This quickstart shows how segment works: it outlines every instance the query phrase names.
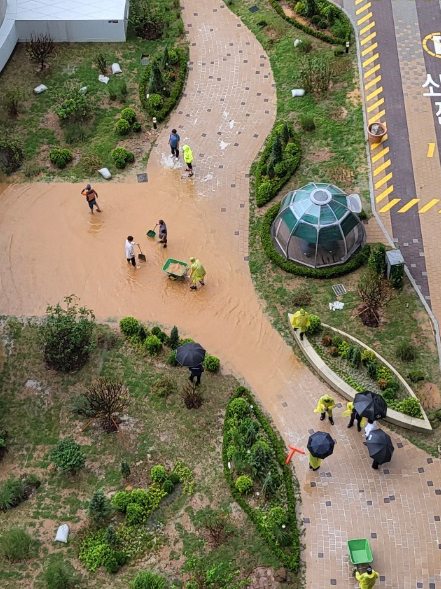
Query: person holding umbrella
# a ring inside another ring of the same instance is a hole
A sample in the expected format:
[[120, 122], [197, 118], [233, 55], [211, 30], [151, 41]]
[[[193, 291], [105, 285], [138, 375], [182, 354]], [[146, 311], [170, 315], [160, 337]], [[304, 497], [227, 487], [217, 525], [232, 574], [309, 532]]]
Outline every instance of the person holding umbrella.
[[334, 425], [333, 415], [332, 411], [335, 406], [335, 400], [327, 394], [324, 394], [319, 400], [316, 409], [313, 411], [316, 413], [320, 413], [320, 419], [322, 422], [325, 418], [327, 412], [329, 420], [331, 425]]
[[376, 420], [386, 417], [387, 411], [387, 403], [381, 395], [366, 390], [355, 395], [353, 407], [360, 417], [364, 417], [373, 422]]
[[370, 457], [373, 458], [372, 469], [378, 469], [379, 465], [383, 464], [391, 460], [394, 449], [390, 436], [380, 429], [374, 429], [367, 438], [366, 445], [368, 448]]
[[357, 422], [357, 429], [360, 433], [361, 427], [366, 418], [362, 418], [357, 412], [354, 408], [354, 406], [353, 402], [349, 401], [347, 404], [347, 408], [342, 414], [343, 417], [347, 417], [350, 416], [350, 420], [348, 425], [347, 428], [349, 428], [353, 427], [355, 419]]
[[309, 452], [309, 468], [314, 471], [318, 470], [323, 459], [329, 456], [333, 453], [335, 442], [329, 434], [324, 432], [318, 431], [311, 435], [308, 440], [307, 448]]
[[189, 342], [182, 345], [177, 348], [176, 358], [178, 362], [182, 365], [190, 368], [197, 367], [202, 364], [204, 360], [206, 352], [204, 348], [198, 343], [194, 342]]
[[189, 379], [193, 384], [195, 377], [196, 379], [196, 386], [199, 386], [201, 381], [201, 376], [204, 371], [202, 364], [198, 364], [200, 365], [193, 367], [189, 367], [190, 374]]

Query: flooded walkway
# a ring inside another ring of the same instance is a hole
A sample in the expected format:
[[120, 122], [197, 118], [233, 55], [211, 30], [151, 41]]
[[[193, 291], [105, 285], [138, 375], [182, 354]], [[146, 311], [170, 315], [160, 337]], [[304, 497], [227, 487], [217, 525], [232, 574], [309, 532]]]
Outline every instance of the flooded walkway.
[[[441, 525], [434, 517], [439, 511], [440, 464], [395, 435], [396, 453], [386, 472], [373, 471], [361, 438], [336, 411], [336, 425], [321, 424], [313, 411], [317, 398], [328, 390], [294, 354], [270, 324], [252, 285], [247, 262], [249, 168], [275, 119], [275, 90], [269, 63], [259, 43], [220, 0], [185, 0], [183, 13], [191, 50], [191, 68], [184, 96], [168, 127], [158, 138], [147, 168], [149, 182], [141, 184], [97, 184], [102, 214], [90, 215], [79, 185], [41, 183], [9, 187], [0, 197], [0, 313], [23, 315], [43, 314], [46, 306], [73, 292], [103, 320], [131, 315], [168, 326], [178, 325], [182, 333], [194, 338], [222, 360], [222, 365], [247, 383], [273, 417], [286, 441], [304, 447], [311, 429], [330, 430], [337, 441], [336, 452], [317, 473], [310, 473], [305, 457], [296, 460], [296, 470], [301, 486], [306, 533], [307, 586], [314, 589], [330, 586], [352, 587], [346, 548], [347, 537], [368, 537], [375, 555], [375, 568], [384, 576], [379, 587], [416, 587], [417, 581], [440, 588], [439, 564]], [[169, 281], [161, 268], [168, 257], [188, 261], [190, 256], [199, 257], [207, 270], [206, 286], [193, 293], [187, 284]], [[175, 126], [184, 142], [193, 148], [195, 177], [187, 179], [181, 167], [173, 167], [169, 158], [168, 133]], [[139, 241], [148, 261], [139, 270], [128, 266], [124, 256], [124, 239], [130, 233]], [[161, 217], [167, 222], [170, 247], [163, 249], [144, 235]]]

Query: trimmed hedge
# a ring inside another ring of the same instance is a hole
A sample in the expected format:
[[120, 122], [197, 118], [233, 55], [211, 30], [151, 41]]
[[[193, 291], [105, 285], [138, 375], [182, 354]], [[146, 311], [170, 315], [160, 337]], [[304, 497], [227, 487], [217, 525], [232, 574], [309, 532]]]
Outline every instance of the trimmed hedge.
[[345, 263], [340, 265], [327, 268], [312, 268], [300, 265], [290, 260], [285, 259], [282, 255], [278, 253], [273, 244], [271, 234], [271, 226], [279, 211], [281, 203], [277, 203], [268, 210], [263, 219], [261, 229], [261, 238], [262, 246], [266, 255], [278, 266], [287, 272], [300, 276], [320, 279], [321, 278], [332, 278], [344, 275], [357, 269], [367, 262], [371, 247], [367, 244], [364, 246]]
[[[273, 430], [269, 422], [257, 405], [256, 401], [245, 387], [239, 386], [233, 395], [227, 407], [224, 424], [222, 456], [224, 467], [224, 473], [235, 501], [239, 504], [252, 521], [273, 552], [285, 567], [297, 573], [300, 565], [300, 548], [299, 533], [296, 514], [296, 504], [291, 471], [285, 463], [285, 446]], [[228, 466], [229, 461], [227, 451], [227, 420], [234, 415], [229, 408], [234, 399], [244, 398], [251, 405], [254, 416], [266, 434], [272, 446], [278, 465], [282, 472], [286, 493], [288, 521], [293, 532], [293, 541], [289, 553], [284, 551], [275, 541], [269, 532], [262, 519], [248, 503], [236, 487], [232, 474]]]
[[277, 0], [269, 0], [271, 5], [280, 16], [292, 25], [297, 28], [308, 34], [317, 38], [325, 42], [335, 45], [340, 45], [346, 42], [346, 38], [341, 38], [326, 34], [319, 31], [301, 23], [294, 18], [287, 15], [285, 13]]
[[158, 53], [149, 63], [144, 70], [140, 78], [139, 85], [139, 95], [142, 106], [152, 117], [156, 117], [158, 123], [163, 121], [176, 105], [181, 97], [187, 73], [187, 65], [189, 56], [189, 52], [187, 48], [176, 47], [174, 50], [178, 57], [179, 71], [177, 79], [174, 84], [172, 91], [169, 97], [163, 97], [162, 107], [158, 110], [153, 110], [150, 106], [146, 98], [146, 94], [151, 68], [154, 61], [162, 62], [163, 56], [163, 52]]
[[[256, 167], [255, 176], [255, 185], [256, 203], [259, 208], [274, 198], [277, 193], [296, 171], [301, 161], [301, 151], [300, 144], [291, 122], [279, 122], [274, 127], [266, 142], [263, 152]], [[277, 136], [280, 136], [283, 145], [282, 131], [286, 124], [289, 135], [289, 140], [283, 148], [283, 158], [282, 162], [285, 173], [281, 176], [277, 178], [277, 163], [275, 166], [276, 177], [269, 179], [266, 174], [266, 169], [271, 157], [273, 146]], [[286, 149], [290, 145], [293, 147]]]

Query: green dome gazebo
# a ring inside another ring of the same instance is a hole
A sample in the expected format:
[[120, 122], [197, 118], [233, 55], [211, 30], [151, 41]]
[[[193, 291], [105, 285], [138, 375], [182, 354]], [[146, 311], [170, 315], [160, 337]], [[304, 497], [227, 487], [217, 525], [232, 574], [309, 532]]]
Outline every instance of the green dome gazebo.
[[366, 239], [364, 227], [357, 214], [362, 210], [359, 194], [347, 194], [333, 184], [311, 182], [297, 190], [289, 192], [282, 201], [278, 214], [271, 227], [271, 235], [277, 251], [287, 259], [310, 267], [317, 268], [341, 264], [345, 262], [365, 243]]

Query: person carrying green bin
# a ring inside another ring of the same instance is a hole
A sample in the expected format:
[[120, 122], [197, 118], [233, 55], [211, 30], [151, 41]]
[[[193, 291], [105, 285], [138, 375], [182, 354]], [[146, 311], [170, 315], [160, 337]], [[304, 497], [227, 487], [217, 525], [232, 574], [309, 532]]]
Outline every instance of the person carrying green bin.
[[374, 586], [378, 577], [379, 577], [379, 573], [373, 570], [369, 565], [364, 573], [355, 572], [355, 576], [359, 584], [360, 589], [372, 589]]

